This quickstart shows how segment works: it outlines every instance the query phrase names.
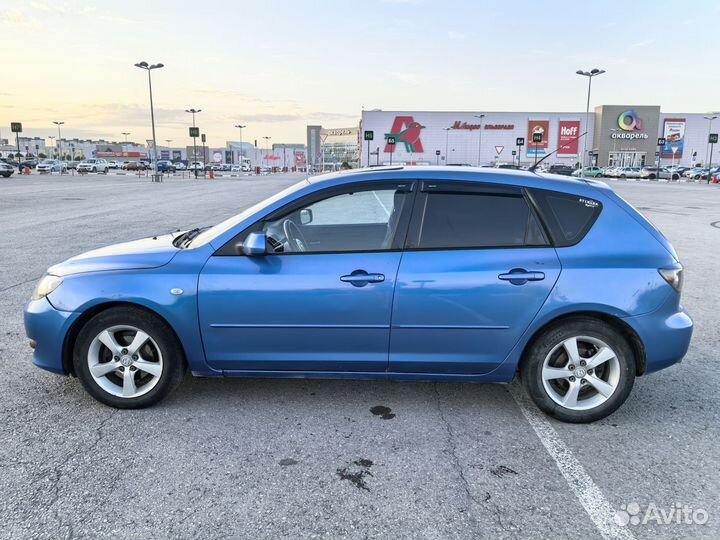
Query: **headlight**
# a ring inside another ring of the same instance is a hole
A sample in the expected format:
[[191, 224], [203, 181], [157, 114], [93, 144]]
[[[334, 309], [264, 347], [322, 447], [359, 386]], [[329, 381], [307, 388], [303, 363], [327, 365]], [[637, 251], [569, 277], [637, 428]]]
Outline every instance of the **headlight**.
[[681, 292], [683, 279], [683, 269], [681, 265], [679, 268], [663, 268], [657, 269], [661, 275], [678, 293]]
[[32, 300], [38, 300], [47, 296], [60, 286], [63, 281], [62, 277], [51, 275], [45, 275], [38, 283], [31, 297]]

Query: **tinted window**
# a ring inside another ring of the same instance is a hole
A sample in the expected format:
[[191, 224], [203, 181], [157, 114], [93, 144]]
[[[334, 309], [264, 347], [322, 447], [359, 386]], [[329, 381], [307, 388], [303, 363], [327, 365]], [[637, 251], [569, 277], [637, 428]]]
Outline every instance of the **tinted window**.
[[532, 190], [532, 194], [539, 207], [552, 236], [555, 245], [562, 247], [575, 244], [583, 238], [594, 222], [601, 211], [602, 207], [601, 203], [595, 200], [580, 196], [542, 190]]
[[418, 247], [422, 249], [445, 248], [466, 248], [507, 247], [545, 244], [545, 240], [535, 217], [522, 195], [491, 194], [485, 193], [461, 192], [445, 193], [431, 192], [427, 194], [419, 238]]

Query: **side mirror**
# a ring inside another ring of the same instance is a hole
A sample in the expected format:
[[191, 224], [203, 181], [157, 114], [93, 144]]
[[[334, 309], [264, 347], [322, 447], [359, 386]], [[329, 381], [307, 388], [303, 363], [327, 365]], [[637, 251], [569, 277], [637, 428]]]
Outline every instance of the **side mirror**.
[[267, 254], [267, 240], [265, 234], [262, 232], [251, 232], [242, 243], [237, 246], [242, 253], [247, 256], [261, 256]]
[[300, 221], [301, 225], [306, 225], [312, 222], [313, 220], [313, 214], [312, 210], [308, 208], [305, 208], [300, 211]]

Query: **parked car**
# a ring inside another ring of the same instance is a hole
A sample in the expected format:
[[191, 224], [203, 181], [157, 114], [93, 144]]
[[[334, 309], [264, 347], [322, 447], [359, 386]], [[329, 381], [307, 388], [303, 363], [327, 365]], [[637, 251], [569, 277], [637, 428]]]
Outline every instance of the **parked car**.
[[145, 171], [146, 167], [144, 163], [143, 162], [135, 161], [128, 161], [125, 166], [125, 169], [129, 171]]
[[177, 161], [173, 163], [174, 168], [178, 171], [183, 171], [187, 169], [187, 167], [185, 163], [181, 161]]
[[205, 165], [203, 162], [197, 161], [191, 161], [188, 166], [187, 169], [193, 171], [197, 170], [198, 171], [202, 171], [205, 169]]
[[[592, 178], [597, 177], [601, 177], [603, 172], [600, 167], [592, 166], [588, 166], [584, 168], [584, 176]], [[572, 176], [577, 177], [583, 176], [581, 169], [577, 169], [572, 172]]]
[[120, 168], [120, 165], [118, 161], [114, 160], [108, 160], [108, 168], [111, 169], [116, 169]]
[[560, 420], [585, 423], [608, 416], [627, 399], [636, 377], [679, 363], [689, 347], [693, 323], [680, 304], [683, 269], [669, 241], [636, 210], [604, 184], [517, 171], [415, 166], [351, 171], [304, 180], [216, 226], [163, 235], [94, 250], [49, 268], [25, 308], [25, 326], [36, 366], [58, 373], [74, 373], [92, 397], [115, 408], [138, 408], [155, 404], [179, 385], [188, 367], [197, 376], [329, 377], [403, 380], [511, 382], [519, 371], [524, 388], [540, 409]]
[[18, 169], [19, 163], [16, 159], [10, 158], [1, 158], [0, 161], [1, 161], [12, 167], [16, 170]]
[[14, 167], [6, 162], [2, 161], [4, 162], [0, 162], [0, 176], [2, 176], [6, 178], [10, 177], [17, 169], [18, 168]]
[[639, 167], [620, 167], [614, 173], [616, 177], [621, 178], [640, 178], [642, 169]]
[[55, 159], [44, 159], [37, 167], [37, 171], [40, 173], [65, 172], [66, 171], [66, 167], [65, 163], [59, 160]]
[[165, 160], [159, 160], [157, 164], [157, 171], [161, 173], [174, 173], [176, 170], [174, 165], [171, 161]]
[[569, 176], [574, 172], [574, 168], [568, 165], [560, 164], [554, 164], [549, 167], [548, 172], [552, 174], [557, 174], [562, 175]]
[[77, 170], [80, 172], [97, 172], [107, 174], [109, 167], [107, 161], [103, 159], [90, 158], [85, 160], [81, 162], [77, 165]]
[[21, 161], [22, 168], [23, 167], [27, 167], [31, 169], [35, 169], [36, 168], [38, 164], [38, 160], [33, 157], [29, 157], [31, 158], [26, 158]]
[[75, 169], [76, 171], [80, 162], [75, 160], [70, 160], [68, 161], [64, 161], [67, 170]]
[[678, 173], [671, 171], [664, 167], [643, 167], [640, 173], [640, 178], [646, 178], [652, 180], [656, 179], [660, 179], [679, 180], [680, 176]]
[[[685, 172], [684, 175], [686, 178], [694, 180], [707, 180], [708, 176], [708, 167], [695, 167]], [[711, 178], [713, 173], [718, 171], [720, 168], [718, 167], [714, 167], [710, 169]]]

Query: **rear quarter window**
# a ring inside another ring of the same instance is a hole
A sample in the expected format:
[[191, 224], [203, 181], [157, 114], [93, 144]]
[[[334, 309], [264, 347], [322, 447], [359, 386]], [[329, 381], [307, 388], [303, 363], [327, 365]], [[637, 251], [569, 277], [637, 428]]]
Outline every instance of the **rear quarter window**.
[[546, 190], [532, 189], [531, 194], [533, 200], [537, 206], [553, 240], [554, 245], [558, 247], [564, 247], [573, 245], [581, 241], [593, 225], [602, 210], [602, 204], [597, 200], [587, 197]]

